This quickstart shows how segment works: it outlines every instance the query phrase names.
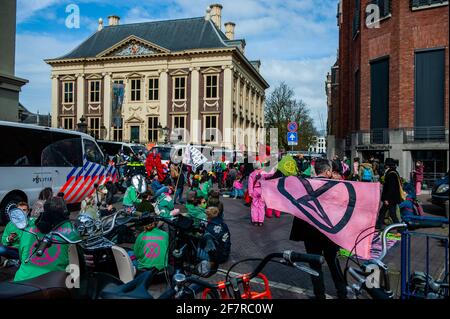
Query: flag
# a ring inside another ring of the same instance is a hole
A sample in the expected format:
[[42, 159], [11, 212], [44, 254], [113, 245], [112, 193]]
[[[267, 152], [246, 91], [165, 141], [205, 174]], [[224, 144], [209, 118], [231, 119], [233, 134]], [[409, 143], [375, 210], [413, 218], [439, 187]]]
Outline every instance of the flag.
[[305, 221], [317, 229], [342, 248], [355, 252], [355, 243], [360, 240], [356, 247], [356, 254], [364, 258], [370, 258], [370, 251], [373, 238], [373, 233], [380, 205], [380, 183], [370, 183], [330, 180], [326, 179], [305, 179], [294, 176], [290, 176], [277, 179], [261, 181], [263, 197], [268, 208], [279, 210], [293, 215]]
[[183, 162], [184, 164], [192, 166], [194, 171], [196, 171], [198, 167], [207, 162], [208, 160], [198, 149], [190, 145], [189, 144], [186, 148], [185, 153], [183, 157]]

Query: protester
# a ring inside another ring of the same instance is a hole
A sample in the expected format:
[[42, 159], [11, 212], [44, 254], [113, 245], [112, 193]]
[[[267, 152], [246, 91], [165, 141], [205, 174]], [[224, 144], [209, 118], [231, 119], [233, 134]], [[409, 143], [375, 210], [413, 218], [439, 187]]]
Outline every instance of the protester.
[[[18, 267], [19, 265], [19, 251], [20, 241], [23, 231], [23, 230], [17, 228], [15, 224], [10, 221], [6, 226], [3, 233], [2, 238], [2, 245], [0, 245], [0, 260], [2, 256], [6, 259], [3, 265], [5, 267], [13, 266]], [[25, 202], [19, 202], [16, 207], [20, 209], [27, 215], [29, 214], [29, 205]]]
[[250, 174], [249, 178], [248, 187], [249, 194], [252, 199], [251, 204], [251, 220], [253, 225], [258, 226], [263, 226], [264, 221], [265, 209], [265, 203], [262, 197], [262, 193], [260, 181], [263, 176], [263, 171], [259, 162], [255, 162], [254, 165], [254, 171]]
[[125, 209], [128, 213], [133, 213], [136, 209], [136, 205], [140, 204], [142, 200], [140, 199], [138, 195], [141, 194], [145, 193], [147, 191], [147, 187], [145, 182], [142, 178], [141, 176], [134, 176], [131, 181], [130, 185], [127, 189], [123, 198], [123, 205]]
[[219, 209], [216, 207], [208, 207], [205, 212], [208, 223], [204, 234], [201, 240], [197, 256], [198, 254], [199, 259], [207, 261], [213, 264], [205, 269], [217, 269], [218, 264], [225, 263], [229, 258], [231, 247], [231, 237], [229, 229], [226, 223], [219, 216]]
[[155, 197], [157, 197], [166, 192], [169, 190], [168, 187], [162, 184], [161, 184], [159, 179], [158, 174], [154, 174], [156, 175], [151, 176], [152, 181], [150, 185]]
[[161, 161], [161, 157], [156, 148], [153, 148], [151, 152], [149, 154], [146, 159], [145, 165], [148, 177], [153, 177], [151, 176], [154, 172], [155, 169], [160, 182], [163, 182], [165, 178], [164, 170], [163, 165]]
[[360, 181], [365, 182], [373, 182], [374, 180], [374, 172], [372, 167], [372, 163], [371, 165], [368, 160], [364, 160], [362, 164], [360, 165], [358, 174], [360, 177]]
[[359, 179], [359, 173], [360, 159], [359, 157], [355, 157], [353, 163], [353, 170], [352, 172], [353, 176], [352, 180], [354, 181], [358, 181]]
[[128, 253], [135, 267], [139, 270], [149, 270], [153, 268], [160, 272], [167, 267], [168, 261], [169, 237], [168, 233], [156, 227], [158, 223], [154, 221], [144, 227], [144, 231], [139, 234], [133, 247], [133, 251], [129, 251]]
[[[304, 241], [306, 252], [310, 254], [314, 254], [323, 255], [328, 265], [337, 293], [339, 299], [347, 299], [347, 290], [345, 281], [344, 281], [337, 257], [339, 247], [327, 237], [314, 227], [308, 223], [296, 217], [295, 216], [290, 236], [290, 240], [299, 241]], [[311, 276], [314, 294], [316, 299], [325, 299], [325, 288], [322, 267], [311, 263], [311, 268], [319, 273], [319, 277]], [[317, 159], [315, 162], [315, 171], [317, 174], [317, 178], [332, 178], [332, 162], [326, 159]]]
[[422, 162], [421, 161], [417, 161], [415, 167], [415, 168], [412, 173], [413, 173], [413, 179], [415, 187], [415, 192], [417, 196], [420, 195], [421, 195], [422, 185], [424, 177], [424, 167]]
[[53, 193], [52, 188], [48, 187], [46, 188], [45, 188], [39, 193], [38, 200], [33, 204], [30, 215], [32, 217], [39, 217], [40, 214], [43, 210], [44, 205], [46, 201], [53, 197]]
[[[35, 250], [37, 242], [36, 237], [41, 239], [58, 225], [58, 231], [62, 233], [71, 240], [79, 240], [78, 232], [73, 227], [66, 213], [67, 209], [63, 200], [58, 197], [54, 197], [45, 201], [44, 210], [37, 219], [31, 217], [27, 226], [20, 239], [19, 254], [21, 262], [20, 266], [14, 277], [14, 281], [21, 281], [31, 279], [53, 271], [65, 271], [69, 263], [69, 245], [65, 244], [59, 244], [53, 243], [47, 250], [49, 256], [55, 256], [55, 260], [46, 260], [46, 262], [40, 262], [46, 257], [30, 256]], [[57, 241], [61, 239], [55, 236], [52, 240]]]
[[187, 202], [185, 206], [187, 210], [187, 217], [194, 219], [194, 224], [198, 225], [199, 224], [199, 220], [206, 220], [206, 217], [205, 210], [201, 205], [201, 197], [198, 197], [196, 192], [194, 191], [189, 191], [187, 195]]
[[396, 169], [397, 166], [395, 160], [391, 158], [386, 158], [385, 163], [386, 171], [384, 175], [384, 181], [381, 199], [383, 205], [380, 210], [376, 226], [377, 229], [381, 229], [383, 224], [386, 217], [386, 213], [389, 212], [389, 217], [392, 223], [396, 223], [399, 222], [399, 216], [397, 216], [397, 209], [398, 205], [404, 200], [403, 195], [403, 191], [401, 187], [401, 179], [399, 174]]
[[242, 198], [244, 195], [242, 180], [242, 175], [238, 175], [233, 183], [233, 189], [231, 194], [232, 198], [236, 199], [238, 198]]
[[175, 181], [176, 190], [174, 198], [174, 203], [176, 204], [178, 199], [179, 204], [184, 204], [183, 195], [184, 188], [186, 179], [186, 175], [185, 177], [186, 171], [185, 166], [182, 165], [180, 172], [176, 180]]

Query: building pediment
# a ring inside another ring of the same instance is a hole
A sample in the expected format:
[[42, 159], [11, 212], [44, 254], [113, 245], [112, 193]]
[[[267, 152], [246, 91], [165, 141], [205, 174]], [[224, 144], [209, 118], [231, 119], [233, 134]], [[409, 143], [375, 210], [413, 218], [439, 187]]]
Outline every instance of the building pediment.
[[66, 75], [62, 77], [60, 77], [61, 82], [62, 81], [75, 81], [76, 79], [76, 77], [72, 75]]
[[126, 123], [131, 123], [140, 124], [144, 123], [144, 120], [136, 116], [133, 116], [129, 118], [126, 121]]
[[221, 72], [221, 69], [212, 67], [208, 67], [207, 69], [202, 70], [202, 73], [205, 74], [216, 74]]
[[98, 54], [97, 57], [122, 57], [131, 56], [129, 57], [138, 56], [142, 56], [155, 54], [166, 53], [170, 52], [170, 51], [151, 42], [145, 40], [133, 35], [132, 35]]
[[176, 70], [175, 70], [171, 72], [170, 73], [171, 76], [185, 76], [189, 75], [189, 72], [183, 69], [178, 69]]

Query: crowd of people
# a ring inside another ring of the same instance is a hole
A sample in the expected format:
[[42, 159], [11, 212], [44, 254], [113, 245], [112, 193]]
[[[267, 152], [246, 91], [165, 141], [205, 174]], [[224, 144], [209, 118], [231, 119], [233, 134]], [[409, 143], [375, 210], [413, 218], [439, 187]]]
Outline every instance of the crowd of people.
[[[123, 192], [122, 206], [127, 213], [154, 211], [165, 218], [181, 214], [194, 220], [194, 224], [206, 223], [205, 241], [213, 243], [214, 249], [199, 247], [198, 256], [203, 260], [223, 263], [228, 259], [231, 247], [231, 235], [225, 220], [223, 198], [239, 199], [250, 208], [249, 220], [255, 227], [263, 227], [266, 218], [281, 218], [281, 212], [268, 208], [262, 194], [261, 181], [288, 176], [369, 182], [381, 182], [383, 186], [381, 197], [382, 203], [376, 227], [381, 230], [386, 224], [398, 222], [404, 215], [421, 214], [417, 199], [423, 180], [423, 164], [418, 162], [412, 174], [412, 180], [406, 184], [397, 171], [397, 162], [389, 157], [382, 163], [373, 157], [365, 160], [334, 157], [330, 160], [322, 158], [308, 159], [301, 155], [295, 156], [285, 155], [276, 167], [268, 171], [261, 162], [251, 163], [246, 160], [242, 163], [222, 161], [215, 161], [209, 171], [200, 166], [195, 170], [186, 164], [170, 162], [165, 166], [155, 149], [145, 156], [141, 153], [127, 157], [122, 151], [113, 157], [112, 162], [118, 169], [121, 178], [115, 186], [111, 183], [99, 186], [93, 195], [84, 199], [81, 205], [81, 213], [96, 219], [114, 212], [114, 193]], [[170, 236], [158, 223], [154, 222], [144, 227], [135, 240], [129, 255], [137, 269], [156, 268], [159, 272], [167, 266], [167, 252]], [[336, 257], [340, 248], [310, 224], [298, 218], [294, 218], [290, 238], [294, 241], [303, 241], [307, 253], [325, 255], [339, 298], [346, 298], [346, 289]], [[39, 198], [30, 209], [28, 203], [22, 202], [17, 206], [29, 215], [29, 228], [41, 237], [57, 224], [67, 221], [67, 226], [75, 236], [75, 232], [68, 221], [69, 214], [62, 193], [55, 195], [50, 187], [41, 191]], [[0, 256], [6, 259], [4, 266], [19, 267], [14, 280], [22, 280], [42, 274], [42, 265], [20, 262], [27, 258], [35, 242], [10, 222], [4, 230], [0, 247]], [[322, 270], [318, 268], [319, 277], [312, 276], [315, 298], [326, 298]], [[47, 270], [64, 269], [68, 262], [67, 245], [62, 245], [61, 261]], [[145, 246], [156, 243], [162, 251], [155, 258], [143, 253]]]

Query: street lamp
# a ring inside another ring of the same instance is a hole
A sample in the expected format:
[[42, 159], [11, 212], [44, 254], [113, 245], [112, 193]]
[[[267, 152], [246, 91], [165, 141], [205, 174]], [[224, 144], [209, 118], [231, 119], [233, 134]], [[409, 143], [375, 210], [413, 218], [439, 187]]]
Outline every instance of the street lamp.
[[107, 133], [107, 129], [103, 124], [100, 129], [100, 136], [101, 140], [105, 140], [106, 138]]
[[79, 121], [81, 122], [77, 123], [77, 127], [79, 132], [87, 134], [85, 133], [87, 133], [87, 129], [86, 118], [85, 120], [84, 115], [83, 114]]
[[[167, 144], [168, 142], [168, 137], [170, 129], [167, 126], [163, 128], [159, 122], [157, 127], [158, 131], [160, 137], [161, 135], [164, 139], [164, 143]], [[158, 139], [159, 141], [159, 138]]]

